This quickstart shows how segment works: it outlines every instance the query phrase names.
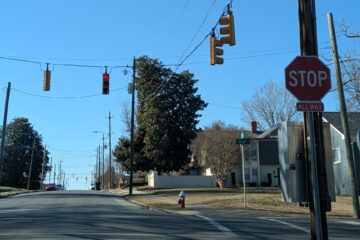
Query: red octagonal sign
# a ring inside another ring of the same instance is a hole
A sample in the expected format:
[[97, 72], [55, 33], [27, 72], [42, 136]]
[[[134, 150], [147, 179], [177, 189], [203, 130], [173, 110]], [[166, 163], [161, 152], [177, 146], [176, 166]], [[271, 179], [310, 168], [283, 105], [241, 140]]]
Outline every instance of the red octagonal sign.
[[285, 68], [285, 75], [286, 87], [298, 100], [303, 101], [320, 101], [326, 94], [331, 88], [331, 84], [330, 71], [328, 67], [323, 63], [315, 56], [298, 56]]

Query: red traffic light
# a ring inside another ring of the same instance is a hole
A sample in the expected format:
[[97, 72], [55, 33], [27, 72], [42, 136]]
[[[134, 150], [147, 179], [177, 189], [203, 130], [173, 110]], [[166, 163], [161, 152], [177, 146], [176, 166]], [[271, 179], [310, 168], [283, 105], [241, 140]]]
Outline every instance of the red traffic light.
[[104, 73], [103, 76], [103, 81], [109, 81], [109, 77], [110, 78], [108, 73]]
[[108, 73], [106, 72], [104, 73], [103, 74], [103, 83], [102, 90], [103, 94], [109, 94], [109, 81], [110, 77]]

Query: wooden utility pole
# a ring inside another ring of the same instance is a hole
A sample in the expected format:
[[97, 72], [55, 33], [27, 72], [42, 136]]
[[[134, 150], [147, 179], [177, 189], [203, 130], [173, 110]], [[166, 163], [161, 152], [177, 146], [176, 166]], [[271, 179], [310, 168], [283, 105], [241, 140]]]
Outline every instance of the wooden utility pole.
[[97, 179], [98, 183], [98, 189], [96, 190], [100, 190], [101, 186], [100, 188], [101, 179], [100, 181], [101, 171], [101, 151], [100, 153], [101, 149], [100, 151], [101, 148], [99, 144], [97, 153], [98, 157], [98, 181]]
[[61, 168], [62, 164], [62, 160], [60, 160], [59, 170], [58, 177], [58, 185], [62, 184], [61, 183], [62, 177], [62, 169]]
[[102, 153], [102, 188], [104, 191], [105, 187], [105, 138], [103, 133], [102, 140], [103, 138]]
[[6, 129], [7, 117], [8, 109], [10, 93], [11, 86], [11, 82], [8, 82], [7, 94], [6, 95], [5, 106], [3, 122], [2, 131], [1, 145], [0, 154], [0, 184], [1, 186], [2, 173], [3, 157], [5, 138]]
[[335, 33], [332, 13], [328, 13], [327, 18], [328, 16], [328, 21], [331, 44], [333, 52], [335, 74], [337, 82], [337, 86], [340, 105], [342, 127], [345, 138], [345, 144], [347, 156], [348, 166], [348, 170], [350, 178], [351, 183], [352, 197], [353, 210], [356, 217], [358, 219], [360, 218], [359, 205], [359, 195], [357, 189], [356, 175], [354, 163], [354, 158], [352, 149], [351, 144], [350, 134], [347, 115], [347, 109], [344, 95], [340, 64], [339, 63], [339, 57], [338, 53], [336, 37]]
[[46, 155], [46, 145], [44, 148], [43, 157], [42, 166], [41, 177], [40, 182], [41, 180], [40, 185], [40, 190], [44, 189], [43, 188], [44, 174], [45, 161]]
[[50, 164], [49, 177], [49, 185], [51, 182], [52, 168], [52, 158], [51, 156]]
[[241, 145], [242, 161], [242, 173], [243, 189], [243, 204], [245, 209], [247, 207], [246, 202], [246, 186], [245, 169], [245, 160], [244, 147], [242, 143]]
[[56, 184], [56, 164], [55, 162], [54, 172], [53, 181], [55, 186]]
[[31, 157], [29, 171], [28, 175], [27, 190], [31, 189], [30, 188], [31, 177], [32, 171], [33, 160], [34, 154], [35, 143], [36, 137], [34, 136], [32, 148], [31, 155]]
[[[308, 176], [312, 176], [308, 179], [309, 188], [308, 199], [309, 203], [311, 232], [311, 239], [328, 239], [328, 231], [327, 226], [326, 211], [331, 209], [331, 205], [327, 188], [326, 163], [324, 147], [323, 133], [322, 112], [305, 112], [304, 115], [306, 156], [308, 164], [308, 170], [312, 174], [308, 174]], [[316, 22], [316, 17], [315, 0], [298, 0], [299, 12], [300, 37], [301, 55], [303, 56], [318, 56]]]
[[134, 152], [134, 120], [135, 102], [135, 90], [136, 86], [135, 83], [136, 83], [135, 79], [135, 75], [136, 65], [135, 67], [136, 61], [134, 57], [133, 62], [133, 70], [132, 89], [132, 93], [131, 118], [131, 150], [130, 165], [129, 169], [130, 173], [129, 188], [129, 195], [131, 196], [133, 192], [133, 170]]
[[109, 187], [107, 188], [111, 189], [113, 185], [112, 182], [112, 156], [111, 139], [111, 117], [112, 119], [111, 114], [109, 110], [109, 117], [108, 115], [109, 125], [109, 131], [108, 135], [109, 139]]

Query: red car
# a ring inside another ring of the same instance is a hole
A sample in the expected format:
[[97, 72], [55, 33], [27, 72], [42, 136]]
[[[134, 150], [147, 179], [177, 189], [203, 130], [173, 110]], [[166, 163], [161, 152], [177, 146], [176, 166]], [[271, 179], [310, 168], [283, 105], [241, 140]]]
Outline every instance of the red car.
[[47, 184], [45, 187], [45, 191], [52, 191], [56, 190], [56, 186], [53, 184]]

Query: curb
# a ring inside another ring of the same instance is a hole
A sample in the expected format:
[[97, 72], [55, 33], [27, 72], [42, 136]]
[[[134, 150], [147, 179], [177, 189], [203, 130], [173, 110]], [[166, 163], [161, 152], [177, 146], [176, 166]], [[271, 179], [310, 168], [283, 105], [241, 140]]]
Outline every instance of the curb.
[[182, 215], [192, 216], [196, 216], [200, 214], [200, 211], [189, 208], [186, 211], [182, 210], [177, 211], [175, 210], [170, 210], [146, 205], [142, 203], [132, 199], [129, 199], [128, 196], [124, 196], [124, 199], [129, 202], [135, 205], [145, 208], [149, 210], [153, 210], [168, 213]]

